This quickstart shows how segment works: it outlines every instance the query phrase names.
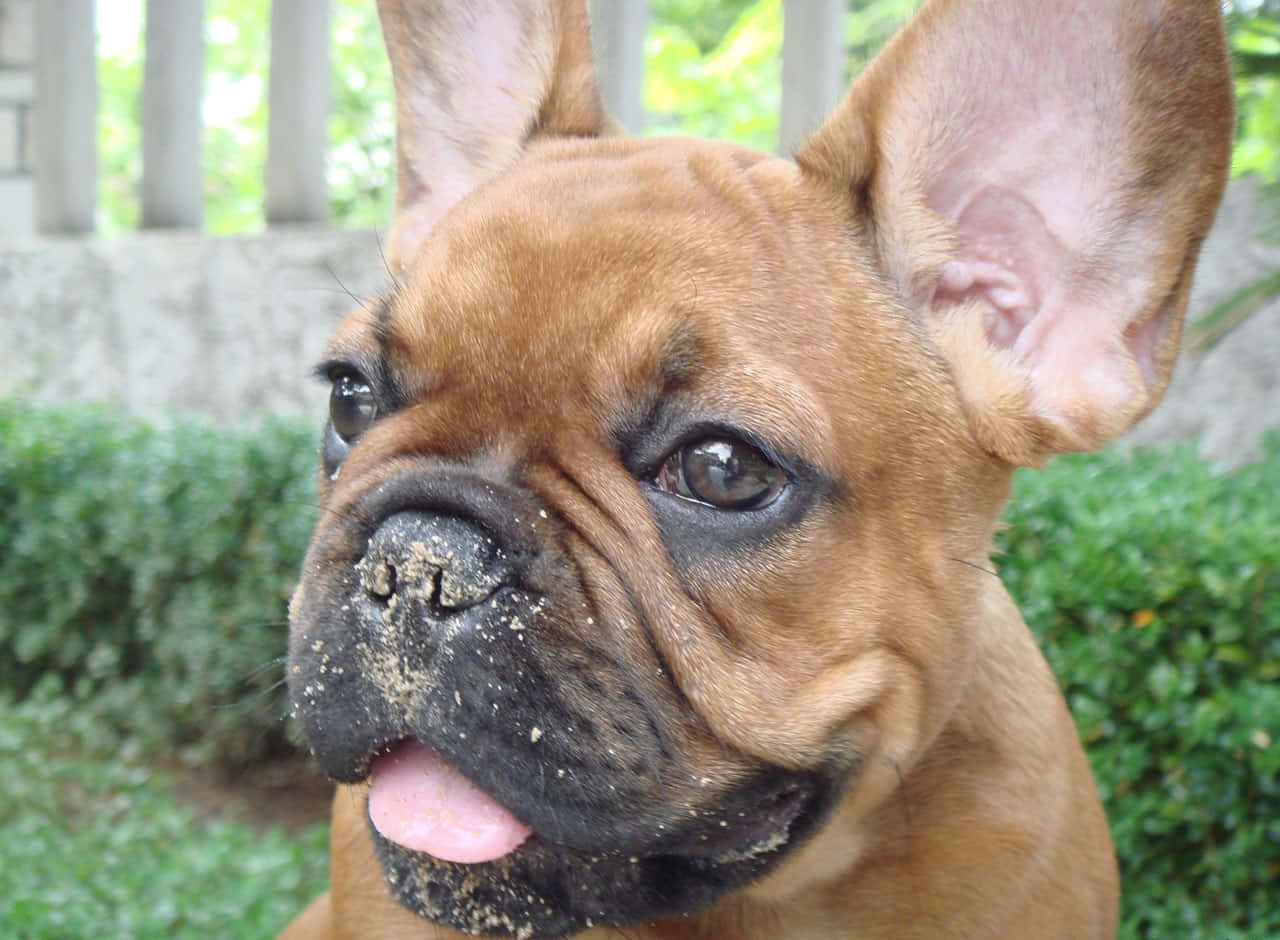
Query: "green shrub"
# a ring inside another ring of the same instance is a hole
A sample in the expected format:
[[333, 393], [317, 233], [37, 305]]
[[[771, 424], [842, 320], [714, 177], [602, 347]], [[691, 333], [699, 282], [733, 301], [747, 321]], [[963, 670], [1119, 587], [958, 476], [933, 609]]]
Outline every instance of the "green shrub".
[[91, 713], [53, 692], [48, 682], [19, 703], [0, 693], [0, 880], [0, 935], [25, 939], [271, 937], [325, 886], [327, 872], [326, 827], [318, 824], [293, 837], [277, 827], [260, 831], [246, 824], [204, 819], [174, 801], [168, 790], [169, 781], [143, 763], [139, 749], [112, 736]]
[[99, 410], [4, 403], [0, 405], [0, 661], [0, 685], [24, 694], [47, 673], [59, 676], [72, 696], [125, 731], [157, 745], [195, 748], [195, 759], [249, 760], [264, 755], [284, 742], [280, 657], [285, 647], [285, 610], [315, 512], [312, 479], [317, 434], [293, 422], [270, 420], [254, 431], [216, 431], [193, 421], [162, 428]]
[[[1041, 472], [1019, 472], [1000, 547], [1002, 575], [1045, 649], [1075, 714], [1108, 811], [1126, 886], [1121, 937], [1280, 937], [1275, 888], [1280, 874], [1280, 497], [1280, 438], [1272, 438], [1261, 461], [1230, 474], [1213, 472], [1186, 447], [1060, 459]], [[63, 689], [75, 712], [140, 738], [144, 747], [201, 745], [193, 756], [245, 760], [262, 756], [284, 741], [279, 660], [285, 644], [284, 608], [315, 513], [311, 485], [316, 434], [298, 422], [268, 421], [255, 431], [215, 431], [194, 422], [158, 428], [96, 410], [0, 404], [0, 683], [26, 695], [35, 687]]]
[[1068, 698], [1108, 810], [1124, 881], [1123, 937], [1280, 937], [1280, 649], [1280, 438], [1271, 438], [1264, 460], [1230, 474], [1215, 474], [1186, 446], [1125, 456], [1117, 452], [1058, 460], [1042, 473], [1019, 472], [1003, 537], [1002, 576], [1037, 634]]

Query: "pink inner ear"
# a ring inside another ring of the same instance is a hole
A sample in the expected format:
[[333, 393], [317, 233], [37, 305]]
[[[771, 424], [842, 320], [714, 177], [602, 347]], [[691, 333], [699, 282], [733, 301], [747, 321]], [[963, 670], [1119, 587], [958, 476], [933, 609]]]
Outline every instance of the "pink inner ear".
[[467, 53], [443, 64], [448, 76], [443, 83], [433, 75], [420, 75], [407, 89], [413, 122], [413, 151], [408, 156], [416, 178], [427, 183], [415, 194], [424, 205], [403, 207], [419, 209], [433, 221], [492, 174], [514, 160], [536, 118], [551, 66], [549, 59], [539, 61], [538, 49], [530, 47], [517, 21], [496, 9], [481, 4], [465, 36], [455, 37]]
[[[1117, 278], [1116, 258], [1089, 267], [1082, 251], [1069, 249], [1038, 207], [1026, 196], [1000, 185], [988, 184], [966, 198], [955, 218], [956, 252], [942, 267], [930, 306], [935, 309], [976, 301], [990, 345], [1009, 352], [1026, 377], [1033, 411], [1056, 426], [1065, 438], [1086, 447], [1119, 431], [1147, 401], [1147, 388], [1154, 376], [1156, 351], [1168, 320], [1156, 315], [1137, 325], [1126, 319], [1141, 309], [1148, 278], [1144, 271]], [[1061, 200], [1041, 199], [1059, 212], [1060, 226], [1078, 238], [1084, 215], [1073, 219]], [[1112, 250], [1122, 257], [1128, 239], [1117, 239]]]
[[405, 261], [447, 211], [470, 192], [516, 161], [538, 116], [549, 85], [554, 61], [553, 36], [547, 12], [507, 0], [432, 10], [431, 30], [413, 36], [389, 35], [399, 112], [397, 129], [401, 179], [398, 215], [392, 237], [392, 257]]
[[1098, 446], [1151, 408], [1169, 377], [1196, 249], [1212, 218], [1230, 157], [1231, 79], [1222, 32], [1220, 4], [1207, 0], [931, 0], [862, 74], [845, 102], [796, 157], [804, 170], [839, 180], [865, 196], [878, 261], [890, 282], [929, 323], [985, 447], [1013, 461], [1035, 462], [1053, 450]]
[[[1172, 298], [1186, 259], [1181, 206], [1175, 166], [1152, 171], [1151, 129], [1172, 118], [1147, 101], [1145, 66], [1178, 38], [1177, 5], [1156, 0], [1063, 0], [1057, 3], [975, 0], [932, 5], [913, 43], [900, 46], [907, 66], [876, 74], [883, 87], [875, 107], [886, 175], [881, 181], [890, 206], [897, 186], [908, 211], [915, 195], [942, 220], [952, 236], [949, 257], [935, 273], [931, 307], [979, 311], [991, 355], [1030, 415], [1043, 420], [1036, 437], [1073, 447], [1096, 447], [1147, 410], [1166, 380], [1171, 352], [1166, 339], [1178, 308]], [[906, 260], [895, 271], [903, 285], [917, 285], [918, 272]], [[937, 242], [923, 241], [919, 256], [928, 265]], [[891, 246], [910, 244], [912, 235], [893, 231]], [[888, 220], [889, 227], [911, 218], [909, 211]]]
[[[938, 99], [927, 104], [948, 119], [932, 126], [919, 111], [895, 115], [894, 141], [932, 133], [934, 150], [920, 168], [926, 204], [951, 224], [954, 252], [940, 270], [932, 300], [934, 308], [977, 300], [990, 346], [1008, 352], [1028, 391], [1028, 408], [1076, 446], [1093, 446], [1120, 430], [1148, 405], [1167, 319], [1149, 317], [1161, 239], [1158, 208], [1133, 201], [1134, 157], [1125, 141], [1129, 119], [1122, 50], [1109, 21], [1119, 13], [1115, 6], [1093, 7], [1096, 19], [1075, 3], [1033, 11], [1031, 5], [995, 4], [968, 41], [999, 28], [981, 59], [951, 50], [963, 67], [946, 73], [946, 56], [929, 61]], [[949, 32], [943, 46], [961, 41]]]
[[933, 300], [934, 306], [978, 299], [985, 309], [985, 332], [994, 346], [1017, 351], [1019, 341], [1030, 322], [1041, 310], [1044, 299], [1042, 285], [1059, 281], [1067, 261], [1065, 249], [1048, 229], [1039, 211], [1020, 195], [994, 186], [984, 187], [963, 210], [954, 224], [959, 243], [956, 255], [942, 267]]

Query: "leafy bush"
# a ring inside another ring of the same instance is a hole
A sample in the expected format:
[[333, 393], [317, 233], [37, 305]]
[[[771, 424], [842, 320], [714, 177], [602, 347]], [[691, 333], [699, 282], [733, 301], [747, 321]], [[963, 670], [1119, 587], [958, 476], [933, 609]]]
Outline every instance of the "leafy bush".
[[1058, 460], [1042, 473], [1019, 473], [1003, 538], [1003, 578], [1037, 634], [1067, 695], [1105, 800], [1124, 879], [1123, 937], [1268, 937], [1280, 935], [1276, 887], [1280, 872], [1280, 525], [1280, 438], [1271, 438], [1264, 460], [1229, 475], [1214, 473], [1185, 446], [1127, 456], [1117, 453]]
[[[1060, 459], [1041, 472], [1020, 472], [1000, 543], [1002, 575], [1043, 645], [1073, 709], [1109, 814], [1126, 885], [1121, 937], [1280, 937], [1280, 912], [1273, 895], [1280, 872], [1280, 505], [1280, 438], [1271, 438], [1262, 461], [1229, 474], [1213, 472], [1187, 447]], [[67, 713], [140, 737], [142, 747], [200, 745], [193, 756], [244, 760], [262, 756], [284, 741], [278, 662], [285, 643], [284, 608], [315, 513], [310, 485], [316, 435], [298, 422], [268, 421], [255, 431], [215, 431], [194, 422], [158, 428], [96, 410], [0, 406], [0, 683], [28, 696], [64, 690]]]
[[52, 695], [48, 682], [19, 704], [0, 694], [0, 856], [0, 923], [3, 936], [31, 940], [101, 937], [155, 938], [270, 937], [324, 887], [327, 873], [326, 826], [317, 825], [294, 837], [277, 828], [258, 831], [246, 824], [201, 819], [166, 793], [167, 779], [142, 764], [136, 748], [121, 747], [94, 716], [66, 698]]
[[196, 759], [248, 760], [264, 755], [284, 742], [279, 658], [284, 649], [286, 605], [315, 514], [312, 484], [316, 434], [294, 422], [268, 421], [255, 431], [214, 431], [198, 423], [184, 422], [162, 429], [98, 409], [50, 408], [0, 403], [0, 624], [0, 685], [24, 694], [46, 674], [61, 677], [69, 694], [122, 729], [155, 744], [190, 746]]

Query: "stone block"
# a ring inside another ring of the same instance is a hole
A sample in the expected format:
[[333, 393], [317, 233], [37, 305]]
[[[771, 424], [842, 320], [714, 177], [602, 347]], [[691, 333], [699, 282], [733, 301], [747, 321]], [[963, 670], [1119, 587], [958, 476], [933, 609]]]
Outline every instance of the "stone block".
[[0, 236], [27, 235], [34, 231], [35, 225], [34, 179], [29, 176], [18, 175], [5, 177], [0, 176]]
[[35, 0], [0, 0], [0, 68], [8, 68], [29, 66], [34, 62], [36, 45], [35, 28]]
[[20, 112], [15, 105], [7, 105], [0, 101], [0, 176], [12, 175], [22, 170], [22, 160], [23, 138]]
[[23, 68], [0, 68], [0, 103], [30, 103], [34, 98], [35, 87], [34, 71]]

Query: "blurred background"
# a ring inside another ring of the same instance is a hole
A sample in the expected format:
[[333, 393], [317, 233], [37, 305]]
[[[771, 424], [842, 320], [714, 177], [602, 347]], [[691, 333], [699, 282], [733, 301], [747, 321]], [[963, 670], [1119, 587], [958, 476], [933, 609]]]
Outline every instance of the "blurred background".
[[[327, 389], [307, 376], [340, 316], [387, 285], [380, 240], [394, 196], [393, 101], [373, 0], [0, 0], [0, 937], [270, 936], [326, 882], [325, 786], [293, 744], [281, 687], [285, 607], [315, 511], [312, 475]], [[1237, 79], [1238, 125], [1232, 184], [1198, 270], [1183, 358], [1165, 404], [1119, 446], [1018, 476], [997, 563], [1063, 684], [1104, 795], [1126, 882], [1121, 937], [1280, 937], [1280, 436], [1280, 90], [1280, 0], [1224, 2]], [[593, 27], [607, 104], [632, 133], [705, 135], [789, 154], [917, 4], [900, 0], [593, 0]]]

